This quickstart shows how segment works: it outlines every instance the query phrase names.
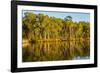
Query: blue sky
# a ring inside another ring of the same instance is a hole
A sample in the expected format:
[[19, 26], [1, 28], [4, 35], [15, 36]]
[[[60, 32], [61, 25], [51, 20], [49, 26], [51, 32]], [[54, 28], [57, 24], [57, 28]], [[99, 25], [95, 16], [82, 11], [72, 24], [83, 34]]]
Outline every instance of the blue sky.
[[90, 14], [88, 13], [83, 13], [69, 12], [59, 12], [45, 11], [38, 11], [30, 10], [32, 11], [27, 10], [23, 10], [23, 15], [24, 17], [24, 13], [28, 12], [32, 12], [36, 14], [40, 14], [39, 13], [47, 15], [51, 17], [62, 18], [63, 20], [66, 16], [70, 16], [74, 19], [72, 20], [78, 22], [80, 21], [84, 21], [88, 22], [86, 21], [90, 22]]

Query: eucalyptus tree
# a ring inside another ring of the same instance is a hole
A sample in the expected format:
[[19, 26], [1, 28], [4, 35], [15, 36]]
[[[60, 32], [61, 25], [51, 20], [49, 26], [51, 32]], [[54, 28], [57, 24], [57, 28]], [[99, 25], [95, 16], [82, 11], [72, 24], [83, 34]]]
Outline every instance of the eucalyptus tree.
[[28, 12], [26, 13], [25, 13], [22, 19], [23, 20], [22, 23], [22, 31], [23, 29], [22, 37], [25, 39], [27, 39], [31, 41], [34, 40], [36, 41], [41, 40], [53, 40], [51, 39], [56, 40], [76, 40], [80, 39], [87, 38], [89, 39], [90, 35], [89, 32], [90, 34], [90, 23], [88, 22], [83, 21], [77, 22], [73, 21], [72, 17], [71, 16], [67, 16], [63, 19], [54, 17], [51, 17], [47, 15], [43, 14], [35, 14], [32, 12]]

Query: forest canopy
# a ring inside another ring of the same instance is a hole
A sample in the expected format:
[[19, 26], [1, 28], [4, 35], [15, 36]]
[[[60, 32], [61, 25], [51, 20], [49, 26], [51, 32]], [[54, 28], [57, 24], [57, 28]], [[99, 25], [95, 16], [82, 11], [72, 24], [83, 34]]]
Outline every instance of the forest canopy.
[[75, 40], [86, 40], [90, 38], [90, 23], [85, 21], [81, 21], [77, 22], [73, 21], [73, 18], [70, 16], [66, 16], [66, 14], [64, 19], [55, 17], [51, 17], [47, 15], [43, 14], [36, 14], [32, 12], [27, 12], [23, 15], [25, 15], [22, 19], [22, 37], [23, 39], [27, 39], [29, 41], [60, 41]]

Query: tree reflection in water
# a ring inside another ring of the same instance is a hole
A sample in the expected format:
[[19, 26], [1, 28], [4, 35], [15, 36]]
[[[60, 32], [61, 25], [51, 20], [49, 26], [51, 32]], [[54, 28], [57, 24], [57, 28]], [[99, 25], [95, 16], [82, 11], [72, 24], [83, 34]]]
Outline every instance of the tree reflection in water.
[[51, 42], [53, 41], [49, 42], [42, 42], [44, 41], [28, 45], [25, 47], [23, 47], [22, 52], [22, 58], [23, 62], [27, 62], [42, 61], [50, 61], [65, 60], [72, 60], [81, 59], [79, 60], [84, 59], [89, 59], [90, 55], [90, 44], [89, 40], [87, 41], [61, 41], [57, 42], [59, 41]]

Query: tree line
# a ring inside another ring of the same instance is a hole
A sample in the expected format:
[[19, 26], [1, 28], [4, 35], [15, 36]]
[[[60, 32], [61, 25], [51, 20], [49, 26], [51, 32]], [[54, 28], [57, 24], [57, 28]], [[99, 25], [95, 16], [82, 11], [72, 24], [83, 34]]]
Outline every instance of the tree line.
[[30, 41], [55, 41], [59, 40], [60, 41], [75, 40], [85, 40], [89, 39], [90, 35], [90, 24], [89, 22], [81, 21], [77, 22], [72, 20], [74, 19], [70, 16], [65, 16], [65, 18], [63, 19], [61, 18], [51, 17], [47, 15], [43, 14], [37, 14], [30, 12], [26, 12], [24, 15], [24, 17], [22, 17], [22, 38], [25, 39], [29, 40]]

